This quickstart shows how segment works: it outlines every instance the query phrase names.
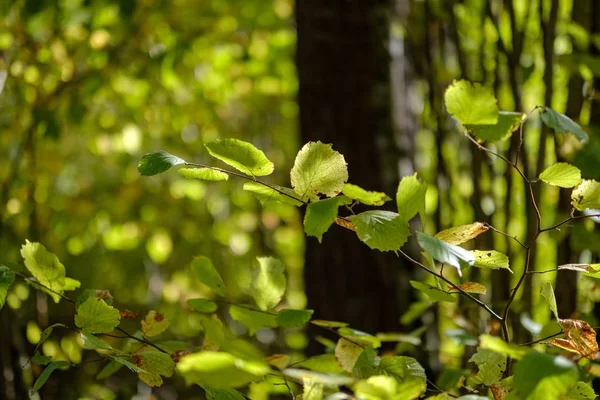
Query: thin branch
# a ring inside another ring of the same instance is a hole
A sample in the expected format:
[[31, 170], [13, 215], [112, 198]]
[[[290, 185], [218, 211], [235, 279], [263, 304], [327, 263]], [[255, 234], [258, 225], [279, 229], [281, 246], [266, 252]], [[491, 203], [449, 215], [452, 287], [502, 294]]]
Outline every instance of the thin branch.
[[464, 135], [479, 148], [479, 149], [491, 154], [507, 163], [510, 166], [517, 171], [522, 178], [528, 183], [531, 181], [527, 178], [521, 170], [516, 163], [511, 162], [508, 158], [488, 148], [480, 143], [474, 138], [469, 134]]
[[560, 332], [547, 336], [543, 338], [539, 339], [529, 342], [521, 344], [518, 345], [520, 346], [528, 346], [539, 343], [552, 338], [560, 335], [564, 333], [565, 332], [561, 330]]
[[467, 297], [477, 304], [486, 311], [492, 316], [500, 321], [504, 319], [501, 317], [488, 306], [483, 302], [464, 290], [442, 275], [426, 267], [426, 266], [412, 258], [403, 251], [399, 250], [397, 251], [406, 259], [423, 270], [432, 275], [442, 280], [452, 287], [463, 295]]
[[582, 219], [587, 218], [599, 218], [600, 214], [592, 214], [588, 215], [580, 215], [576, 216], [572, 215], [568, 218], [550, 227], [546, 228], [540, 230], [540, 233], [544, 232], [558, 229], [561, 226], [565, 224], [574, 220]]
[[294, 200], [306, 205], [308, 204], [307, 202], [294, 196], [287, 193], [279, 189], [274, 186], [262, 181], [257, 180], [257, 179], [234, 171], [222, 169], [222, 168], [196, 163], [185, 162], [183, 165], [195, 167], [200, 168], [205, 168], [228, 174], [260, 184]]
[[123, 329], [119, 327], [114, 328], [119, 331], [125, 335], [129, 338], [152, 347], [158, 350], [163, 353], [168, 354], [170, 353], [161, 348], [153, 343], [149, 341], [135, 336], [130, 334]]
[[525, 123], [533, 113], [537, 110], [541, 108], [541, 106], [536, 106], [521, 120], [519, 130], [519, 142], [518, 146], [516, 150], [516, 154], [514, 164], [517, 164], [519, 159], [520, 154], [524, 139], [523, 131]]
[[64, 300], [74, 305], [77, 303], [76, 302], [63, 294], [56, 291], [48, 287], [41, 283], [36, 279], [31, 277], [29, 277], [20, 273], [15, 272], [15, 275], [20, 277], [25, 281], [33, 285], [36, 285], [50, 292], [59, 296]]
[[438, 387], [434, 382], [429, 379], [427, 379], [427, 384], [434, 388], [436, 390], [426, 389], [429, 391], [437, 393], [442, 393], [452, 398], [458, 398], [458, 396], [445, 391]]
[[235, 306], [249, 310], [273, 316], [277, 316], [277, 313], [266, 311], [261, 310], [250, 306], [235, 303], [224, 300], [210, 300], [218, 304], [220, 303], [222, 304], [226, 304], [231, 306]]
[[488, 223], [484, 223], [485, 226], [490, 229], [508, 238], [512, 239], [518, 243], [519, 245], [525, 249], [529, 248], [528, 247], [528, 246], [521, 242], [516, 236], [512, 236], [494, 227]]

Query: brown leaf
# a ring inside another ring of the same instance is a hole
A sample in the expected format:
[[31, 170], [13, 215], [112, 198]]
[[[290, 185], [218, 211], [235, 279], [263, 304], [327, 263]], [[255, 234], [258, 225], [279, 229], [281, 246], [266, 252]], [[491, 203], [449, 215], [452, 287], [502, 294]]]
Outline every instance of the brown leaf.
[[442, 231], [435, 235], [435, 237], [450, 244], [455, 245], [459, 245], [476, 237], [482, 233], [486, 232], [489, 228], [485, 223], [479, 222], [474, 222], [474, 223], [451, 228]]
[[121, 319], [134, 319], [138, 318], [138, 313], [135, 312], [130, 310], [124, 309], [126, 310], [120, 310], [120, 315]]
[[558, 322], [566, 335], [566, 339], [555, 339], [550, 343], [565, 350], [577, 353], [590, 360], [594, 360], [598, 351], [598, 347], [595, 330], [585, 321], [570, 319], [559, 319]]
[[347, 229], [354, 231], [356, 231], [356, 228], [354, 224], [346, 218], [336, 217], [335, 222], [337, 224]]
[[494, 399], [495, 400], [503, 400], [508, 394], [508, 390], [500, 383], [495, 383], [490, 386]]
[[[467, 282], [465, 283], [460, 285], [457, 287], [461, 289], [465, 292], [469, 293], [482, 294], [486, 294], [487, 292], [487, 288], [483, 285], [479, 283], [473, 282]], [[450, 289], [449, 287], [449, 292], [458, 292], [459, 290], [455, 287], [451, 287]]]
[[101, 289], [103, 290], [98, 289], [100, 290], [96, 290], [96, 297], [105, 300], [112, 299], [113, 297], [110, 293], [110, 291], [106, 289]]
[[171, 357], [175, 363], [179, 362], [180, 358], [184, 356], [192, 353], [191, 351], [187, 350], [181, 350], [171, 354]]
[[268, 357], [267, 358], [267, 362], [271, 365], [275, 367], [280, 370], [282, 370], [288, 366], [290, 362], [290, 356], [286, 354], [274, 354]]

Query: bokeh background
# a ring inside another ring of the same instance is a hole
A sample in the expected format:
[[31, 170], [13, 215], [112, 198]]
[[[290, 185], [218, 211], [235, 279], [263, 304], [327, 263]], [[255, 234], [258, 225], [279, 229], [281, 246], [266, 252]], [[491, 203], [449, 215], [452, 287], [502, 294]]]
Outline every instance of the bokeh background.
[[[568, 136], [556, 136], [542, 128], [536, 115], [527, 123], [522, 164], [531, 177], [558, 160], [573, 162], [587, 179], [600, 178], [600, 2], [588, 0], [273, 0], [0, 0], [0, 135], [0, 260], [20, 261], [19, 249], [26, 239], [41, 242], [64, 262], [68, 275], [81, 281], [84, 288], [110, 289], [118, 306], [143, 313], [152, 308], [162, 311], [170, 321], [173, 338], [199, 341], [201, 325], [184, 309], [186, 299], [201, 296], [206, 289], [191, 278], [187, 266], [195, 255], [208, 255], [224, 276], [231, 296], [242, 299], [256, 255], [281, 257], [288, 273], [287, 306], [314, 308], [316, 318], [348, 321], [355, 328], [370, 332], [413, 332], [420, 342], [398, 344], [396, 352], [415, 355], [433, 377], [444, 377], [463, 368], [468, 357], [464, 344], [482, 331], [498, 331], [472, 304], [430, 304], [410, 287], [409, 279], [427, 280], [393, 255], [373, 253], [349, 232], [334, 226], [321, 243], [303, 236], [302, 211], [284, 204], [260, 205], [235, 178], [220, 184], [186, 180], [173, 173], [142, 179], [135, 168], [142, 155], [162, 148], [189, 161], [218, 165], [205, 151], [203, 142], [231, 137], [249, 141], [264, 151], [277, 167], [268, 182], [289, 187], [289, 171], [300, 146], [311, 139], [331, 143], [349, 162], [350, 182], [394, 196], [399, 178], [417, 171], [428, 184], [427, 216], [422, 225], [427, 233], [477, 220], [489, 222], [522, 238], [533, 227], [535, 215], [527, 206], [523, 184], [502, 163], [495, 163], [461, 136], [443, 107], [444, 88], [459, 77], [493, 86], [501, 110], [531, 111], [536, 105], [548, 105], [578, 121], [591, 135], [585, 148]], [[0, 313], [0, 398], [22, 399], [38, 371], [24, 365], [43, 329], [53, 322], [71, 323], [72, 310], [63, 304], [56, 305], [21, 282], [10, 291], [7, 306]], [[101, 365], [89, 363], [49, 380], [40, 398], [202, 398], [202, 392], [174, 379], [153, 392], [132, 374], [120, 374], [103, 383], [93, 380]], [[597, 261], [600, 238], [595, 221], [589, 221], [543, 237], [532, 264], [541, 271], [563, 263]], [[474, 244], [479, 248], [494, 248], [509, 255], [514, 273], [470, 271], [469, 280], [487, 283], [490, 293], [483, 299], [500, 309], [523, 266], [523, 255], [508, 238], [486, 234]], [[557, 277], [557, 298], [561, 314], [598, 322], [600, 290], [589, 281], [572, 274]], [[513, 328], [522, 341], [537, 337], [550, 319], [533, 286], [538, 275], [528, 281], [514, 308], [518, 313]], [[324, 332], [263, 332], [257, 339], [266, 351], [317, 352], [320, 348], [314, 337]], [[547, 225], [567, 217], [570, 198], [551, 187], [537, 193]], [[77, 363], [86, 359], [74, 334], [65, 333], [45, 342], [42, 352]], [[498, 142], [496, 150], [514, 155], [517, 141]], [[267, 398], [277, 387], [255, 388], [254, 398]], [[413, 243], [408, 245], [413, 255], [420, 253]]]

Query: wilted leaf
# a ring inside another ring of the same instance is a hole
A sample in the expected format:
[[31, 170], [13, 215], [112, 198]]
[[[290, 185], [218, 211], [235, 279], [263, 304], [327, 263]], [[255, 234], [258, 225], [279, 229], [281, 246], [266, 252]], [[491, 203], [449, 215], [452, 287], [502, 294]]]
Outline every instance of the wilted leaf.
[[444, 99], [447, 111], [463, 125], [493, 125], [497, 123], [499, 113], [496, 99], [493, 94], [492, 89], [487, 87], [482, 86], [478, 83], [473, 83], [463, 80], [455, 81], [445, 90]]
[[368, 191], [356, 185], [347, 183], [343, 186], [342, 193], [350, 199], [356, 200], [363, 204], [367, 205], [380, 206], [392, 199], [383, 192]]
[[331, 144], [325, 144], [319, 142], [310, 142], [303, 146], [297, 155], [294, 165], [291, 171], [291, 183], [294, 191], [304, 199], [318, 200], [320, 193], [328, 197], [332, 197], [340, 193], [348, 178], [348, 172], [346, 162], [343, 156], [338, 152], [333, 150]]
[[133, 355], [131, 358], [134, 364], [145, 371], [138, 373], [139, 378], [145, 382], [150, 386], [161, 386], [163, 382], [161, 377], [172, 377], [175, 368], [175, 364], [170, 355], [162, 352], [151, 350], [153, 351], [147, 351]]
[[410, 235], [408, 223], [398, 214], [388, 211], [376, 211], [367, 211], [347, 218], [355, 225], [358, 238], [372, 249], [376, 249], [382, 251], [397, 251], [407, 240]]
[[[487, 288], [483, 285], [479, 283], [471, 282], [467, 282], [463, 284], [457, 286], [465, 292], [469, 293], [482, 294], [486, 294], [487, 292]], [[449, 287], [449, 292], [459, 292], [459, 290], [453, 287]]]
[[145, 154], [140, 161], [138, 165], [138, 170], [141, 176], [152, 176], [166, 171], [173, 166], [185, 163], [185, 160], [170, 154], [167, 152], [162, 150], [157, 152]]
[[268, 310], [276, 306], [280, 301], [286, 289], [287, 282], [285, 274], [285, 268], [280, 260], [272, 257], [257, 257], [259, 265], [253, 272], [251, 288], [251, 294], [259, 308], [264, 311]]
[[251, 176], [263, 176], [271, 174], [274, 169], [273, 163], [267, 158], [263, 152], [250, 143], [235, 139], [225, 139], [221, 140], [217, 140], [204, 144], [210, 154], [216, 158], [244, 173]]
[[568, 163], [556, 163], [547, 168], [540, 174], [539, 178], [546, 183], [564, 188], [569, 188], [574, 187], [581, 183], [581, 171], [576, 167]]
[[461, 247], [449, 244], [435, 237], [430, 236], [421, 232], [417, 232], [417, 239], [421, 247], [438, 262], [450, 265], [457, 269], [459, 276], [462, 276], [461, 268], [475, 264], [475, 258], [473, 254]]
[[144, 320], [141, 321], [141, 325], [142, 331], [144, 335], [149, 337], [156, 336], [164, 332], [169, 326], [169, 322], [162, 313], [152, 310], [146, 315]]
[[399, 215], [407, 222], [409, 221], [418, 214], [424, 214], [425, 210], [425, 203], [427, 187], [427, 184], [420, 179], [416, 173], [411, 176], [406, 176], [402, 178], [398, 186], [396, 196], [396, 201]]
[[191, 266], [202, 283], [209, 287], [217, 294], [221, 296], [225, 296], [225, 285], [220, 275], [209, 258], [204, 256], [197, 256], [192, 260]]
[[571, 203], [576, 210], [582, 211], [588, 208], [600, 208], [600, 183], [594, 180], [588, 180], [584, 179], [572, 192], [571, 197], [572, 200]]
[[178, 170], [179, 174], [187, 178], [193, 179], [197, 179], [207, 181], [224, 181], [228, 180], [229, 176], [227, 173], [209, 168], [182, 168]]
[[487, 225], [481, 222], [476, 222], [468, 225], [464, 225], [447, 229], [440, 232], [435, 235], [435, 237], [450, 244], [455, 245], [459, 245], [472, 239], [485, 232], [489, 229]]
[[512, 273], [509, 264], [509, 257], [497, 251], [493, 250], [475, 250], [470, 252], [475, 257], [475, 261], [473, 266], [480, 268], [489, 269], [507, 269]]
[[587, 133], [576, 123], [564, 114], [555, 111], [548, 107], [544, 107], [540, 114], [541, 118], [545, 125], [559, 133], [563, 134], [572, 133], [582, 142], [586, 144], [589, 139]]
[[[572, 349], [567, 349], [562, 346], [558, 346], [579, 354], [591, 360], [594, 360], [598, 351], [598, 347], [595, 330], [585, 321], [570, 319], [558, 319], [558, 322], [566, 336], [566, 340], [572, 345]], [[560, 339], [556, 339], [551, 342], [553, 345], [555, 341]]]
[[546, 282], [543, 286], [541, 290], [541, 294], [546, 300], [552, 312], [557, 319], [559, 318], [558, 315], [556, 299], [552, 285], [550, 282]]
[[77, 308], [77, 314], [75, 317], [75, 324], [81, 329], [90, 333], [106, 333], [111, 331], [120, 324], [120, 312], [115, 308], [106, 304], [104, 300], [97, 298], [89, 298]]

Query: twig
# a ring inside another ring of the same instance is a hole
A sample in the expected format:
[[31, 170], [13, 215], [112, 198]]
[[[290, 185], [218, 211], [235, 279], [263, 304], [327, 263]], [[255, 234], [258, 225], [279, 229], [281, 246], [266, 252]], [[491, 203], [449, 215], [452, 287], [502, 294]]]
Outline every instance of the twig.
[[580, 215], [576, 216], [572, 215], [568, 218], [550, 227], [546, 228], [540, 230], [540, 233], [544, 232], [558, 229], [561, 226], [569, 222], [580, 219], [589, 218], [596, 218], [600, 217], [600, 214], [592, 214], [588, 215]]
[[529, 248], [528, 247], [528, 246], [521, 242], [516, 236], [512, 236], [494, 227], [488, 223], [484, 223], [485, 226], [490, 229], [508, 238], [512, 239], [518, 243], [519, 245], [525, 249]]
[[436, 390], [426, 389], [433, 392], [442, 393], [452, 398], [457, 398], [459, 397], [443, 390], [437, 386], [434, 382], [429, 379], [426, 379], [427, 383], [435, 389]]
[[129, 338], [145, 344], [154, 348], [166, 354], [170, 353], [163, 349], [151, 342], [142, 338], [139, 338], [135, 336], [130, 334], [121, 328], [119, 327], [114, 328], [119, 331], [125, 335]]
[[564, 333], [565, 332], [561, 330], [560, 332], [547, 336], [543, 338], [539, 339], [529, 342], [521, 344], [518, 345], [521, 346], [528, 346], [534, 344], [539, 343], [545, 340], [550, 339], [554, 337], [558, 336]]

